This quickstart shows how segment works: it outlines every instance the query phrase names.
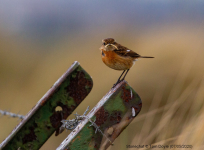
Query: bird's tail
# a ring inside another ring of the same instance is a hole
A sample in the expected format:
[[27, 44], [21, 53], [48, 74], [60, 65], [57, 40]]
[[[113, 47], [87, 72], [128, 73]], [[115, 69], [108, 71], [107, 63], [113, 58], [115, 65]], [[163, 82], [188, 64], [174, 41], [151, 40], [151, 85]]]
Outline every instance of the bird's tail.
[[138, 57], [141, 58], [153, 58], [155, 57], [143, 56]]

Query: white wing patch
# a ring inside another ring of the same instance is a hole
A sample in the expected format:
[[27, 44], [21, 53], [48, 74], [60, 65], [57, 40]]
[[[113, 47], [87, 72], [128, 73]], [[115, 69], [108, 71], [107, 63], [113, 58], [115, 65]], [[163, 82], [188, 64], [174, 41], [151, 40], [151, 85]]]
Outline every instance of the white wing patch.
[[130, 50], [127, 50], [125, 51], [130, 52]]

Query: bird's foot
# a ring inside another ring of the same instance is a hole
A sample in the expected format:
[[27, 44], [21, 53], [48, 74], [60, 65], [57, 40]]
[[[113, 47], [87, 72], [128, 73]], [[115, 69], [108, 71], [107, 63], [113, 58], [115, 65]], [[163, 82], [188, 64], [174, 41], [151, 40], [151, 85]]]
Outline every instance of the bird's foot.
[[112, 88], [113, 89], [117, 84], [118, 83], [115, 83]]
[[113, 86], [112, 88], [115, 88], [116, 85], [120, 83], [120, 82], [124, 80], [123, 78], [122, 80], [118, 80]]

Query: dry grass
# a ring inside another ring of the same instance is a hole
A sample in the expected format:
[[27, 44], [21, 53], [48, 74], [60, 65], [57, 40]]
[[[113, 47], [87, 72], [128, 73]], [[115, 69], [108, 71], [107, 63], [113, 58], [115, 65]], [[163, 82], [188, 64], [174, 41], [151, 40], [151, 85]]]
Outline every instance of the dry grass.
[[[203, 149], [204, 141], [204, 110], [204, 67], [203, 34], [204, 29], [201, 27], [187, 26], [189, 27], [180, 26], [172, 28], [167, 26], [163, 28], [155, 28], [148, 31], [138, 37], [131, 37], [127, 40], [115, 37], [117, 41], [125, 45], [143, 55], [155, 56], [155, 60], [141, 60], [136, 63], [129, 73], [126, 79], [129, 83], [141, 97], [143, 102], [143, 107], [141, 112], [122, 134], [116, 140], [113, 147], [108, 150], [125, 149], [127, 144], [137, 145], [148, 144], [182, 144], [193, 145], [193, 149]], [[94, 33], [83, 33], [89, 34], [86, 39], [78, 37], [68, 44], [66, 40], [56, 44], [51, 47], [52, 51], [48, 53], [42, 52], [45, 47], [38, 47], [35, 45], [16, 42], [12, 39], [0, 38], [7, 42], [0, 46], [1, 51], [0, 60], [0, 68], [2, 71], [0, 77], [0, 86], [1, 96], [0, 105], [1, 109], [9, 109], [13, 112], [19, 112], [24, 115], [29, 111], [65, 70], [71, 65], [73, 61], [78, 60], [86, 71], [93, 77], [94, 85], [92, 92], [76, 110], [79, 114], [83, 112], [88, 105], [92, 108], [112, 86], [119, 76], [120, 72], [115, 71], [108, 68], [102, 63], [98, 48], [100, 47], [102, 36]], [[15, 119], [9, 119], [3, 116], [0, 120], [0, 142], [4, 139], [18, 123]], [[57, 147], [69, 132], [65, 132], [58, 137], [52, 136], [41, 149], [53, 149]], [[119, 33], [117, 37], [123, 37]], [[81, 40], [81, 44], [77, 43]], [[26, 51], [29, 47], [30, 51]]]

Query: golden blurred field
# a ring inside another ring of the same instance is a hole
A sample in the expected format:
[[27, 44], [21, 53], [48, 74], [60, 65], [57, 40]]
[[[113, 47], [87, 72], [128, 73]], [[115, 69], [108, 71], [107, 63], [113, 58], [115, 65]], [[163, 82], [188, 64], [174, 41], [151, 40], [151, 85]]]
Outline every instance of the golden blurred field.
[[[133, 30], [129, 30], [125, 24], [119, 27], [111, 26], [110, 28], [104, 27], [101, 29], [96, 28], [92, 31], [91, 29], [78, 32], [72, 35], [68, 35], [53, 44], [43, 45], [38, 45], [34, 42], [25, 38], [21, 38], [19, 34], [7, 35], [1, 27], [0, 30], [0, 84], [0, 109], [22, 114], [24, 115], [31, 109], [53, 84], [70, 66], [74, 61], [78, 61], [81, 65], [93, 78], [94, 86], [91, 92], [88, 96], [74, 112], [82, 114], [89, 105], [92, 109], [103, 96], [107, 93], [118, 78], [121, 72], [113, 70], [105, 66], [101, 60], [99, 48], [103, 38], [112, 37], [122, 44], [142, 55], [150, 56], [154, 56], [154, 59], [142, 59], [138, 61], [128, 73], [126, 80], [141, 97], [143, 104], [142, 110], [134, 120], [115, 141], [113, 146], [108, 150], [122, 150], [126, 149], [126, 145], [140, 145], [145, 144], [165, 145], [163, 144], [193, 145], [193, 149], [198, 150], [204, 148], [204, 58], [204, 20], [200, 23], [185, 23], [159, 24], [146, 29], [138, 34], [137, 29]], [[3, 116], [0, 119], [0, 142], [8, 136], [13, 129], [19, 122], [19, 120]], [[65, 132], [57, 137], [53, 135], [45, 144], [41, 149], [56, 149], [69, 132]], [[74, 117], [73, 114], [70, 118]]]

